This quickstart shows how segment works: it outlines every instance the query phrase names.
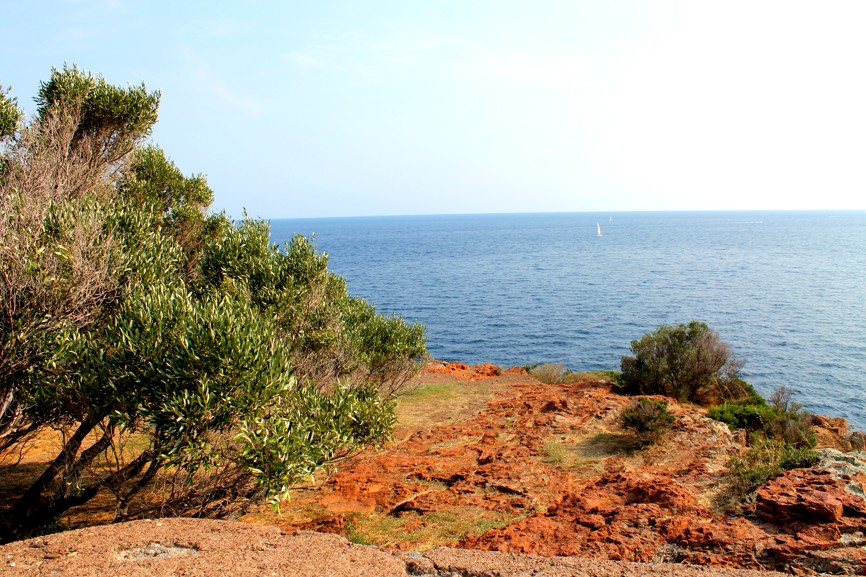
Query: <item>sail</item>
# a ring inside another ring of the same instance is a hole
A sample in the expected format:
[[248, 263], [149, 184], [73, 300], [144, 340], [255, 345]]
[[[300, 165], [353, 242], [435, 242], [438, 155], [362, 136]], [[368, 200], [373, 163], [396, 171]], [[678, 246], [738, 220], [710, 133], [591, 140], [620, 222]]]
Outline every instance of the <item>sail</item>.
[[599, 223], [597, 223], [597, 236], [600, 237], [602, 236], [602, 231]]

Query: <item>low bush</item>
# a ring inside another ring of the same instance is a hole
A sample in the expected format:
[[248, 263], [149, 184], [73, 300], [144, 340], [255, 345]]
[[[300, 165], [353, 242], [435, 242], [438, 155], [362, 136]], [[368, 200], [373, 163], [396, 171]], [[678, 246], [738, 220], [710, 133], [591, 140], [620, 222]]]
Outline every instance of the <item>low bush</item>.
[[545, 364], [532, 366], [529, 370], [530, 375], [542, 382], [548, 384], [557, 384], [562, 383], [567, 371], [564, 364], [560, 363], [543, 363]]
[[622, 426], [634, 434], [640, 446], [650, 445], [658, 441], [664, 433], [675, 421], [675, 416], [668, 411], [666, 402], [646, 398], [637, 398], [630, 402], [623, 410], [620, 416]]
[[724, 422], [734, 429], [743, 429], [754, 435], [778, 440], [793, 448], [809, 448], [814, 447], [816, 440], [811, 424], [811, 415], [802, 409], [801, 405], [791, 402], [792, 391], [783, 386], [774, 391], [768, 403], [756, 395], [739, 402], [722, 404], [712, 407], [707, 414], [710, 418]]
[[773, 477], [787, 470], [809, 467], [817, 463], [819, 456], [817, 452], [807, 448], [796, 448], [779, 439], [755, 438], [746, 452], [732, 459], [730, 464], [731, 470], [727, 478], [728, 486], [727, 497], [732, 505], [740, 501], [749, 494], [755, 491]]
[[732, 428], [747, 430], [749, 446], [745, 453], [731, 459], [723, 505], [727, 507], [737, 504], [773, 477], [789, 469], [812, 467], [818, 460], [818, 453], [812, 450], [816, 442], [811, 423], [811, 415], [803, 410], [800, 404], [791, 402], [792, 391], [783, 387], [774, 391], [768, 402], [759, 397], [744, 400], [738, 403], [728, 403], [711, 408], [706, 415], [712, 418], [726, 423]]
[[707, 416], [711, 418], [728, 424], [731, 429], [744, 429], [748, 431], [754, 431], [761, 430], [764, 426], [775, 418], [775, 412], [771, 407], [748, 404], [747, 405], [731, 403], [724, 403], [726, 404], [717, 405], [709, 409]]

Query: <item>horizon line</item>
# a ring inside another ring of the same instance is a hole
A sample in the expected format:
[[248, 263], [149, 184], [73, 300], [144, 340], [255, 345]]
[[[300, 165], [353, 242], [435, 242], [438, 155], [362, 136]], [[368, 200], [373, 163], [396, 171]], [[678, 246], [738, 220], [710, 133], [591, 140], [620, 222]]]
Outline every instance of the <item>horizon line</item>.
[[282, 216], [276, 217], [254, 216], [253, 218], [269, 221], [276, 220], [313, 220], [336, 219], [387, 218], [406, 218], [456, 216], [509, 216], [532, 215], [567, 215], [571, 214], [594, 215], [636, 214], [659, 213], [862, 213], [866, 213], [866, 209], [862, 208], [826, 209], [692, 209], [622, 210], [552, 211], [523, 211], [501, 212], [433, 213], [374, 214], [366, 215], [291, 216]]

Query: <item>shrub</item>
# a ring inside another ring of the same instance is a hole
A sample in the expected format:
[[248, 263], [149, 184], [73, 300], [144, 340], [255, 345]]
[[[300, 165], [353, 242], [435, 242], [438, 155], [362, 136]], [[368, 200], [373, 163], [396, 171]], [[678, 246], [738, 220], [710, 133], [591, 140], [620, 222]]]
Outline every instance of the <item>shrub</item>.
[[548, 384], [557, 384], [562, 383], [566, 373], [565, 365], [561, 363], [546, 363], [541, 365], [536, 365], [529, 370], [530, 375], [542, 382]]
[[764, 484], [770, 479], [786, 470], [809, 467], [815, 464], [819, 459], [818, 453], [810, 449], [802, 448], [795, 448], [778, 439], [756, 438], [744, 454], [733, 458], [730, 465], [731, 469], [727, 479], [729, 492], [728, 497], [732, 502], [738, 501]]
[[659, 394], [675, 398], [680, 401], [689, 401], [706, 404], [725, 399], [740, 399], [749, 395], [738, 375], [744, 363], [735, 358], [728, 345], [719, 340], [718, 334], [703, 323], [691, 320], [690, 324], [673, 326], [663, 325], [630, 344], [633, 356], [621, 358], [621, 388], [628, 394]]
[[792, 448], [812, 448], [816, 442], [811, 423], [811, 415], [802, 409], [801, 405], [791, 402], [792, 391], [782, 386], [773, 392], [769, 405], [759, 397], [751, 396], [739, 402], [722, 404], [712, 407], [706, 416], [724, 422], [734, 429], [744, 429], [750, 433], [781, 441]]
[[744, 429], [748, 431], [754, 431], [761, 430], [770, 422], [775, 418], [775, 412], [771, 407], [748, 404], [725, 403], [713, 407], [707, 412], [707, 416], [711, 418], [728, 424], [731, 429]]
[[638, 398], [631, 401], [622, 411], [620, 417], [622, 426], [633, 433], [641, 446], [652, 444], [658, 441], [675, 420], [674, 414], [669, 413], [666, 402], [645, 398]]
[[783, 386], [772, 393], [769, 404], [755, 395], [738, 403], [729, 403], [710, 408], [708, 416], [726, 423], [733, 428], [748, 430], [749, 447], [744, 454], [731, 459], [729, 473], [727, 477], [728, 491], [726, 497], [729, 505], [735, 504], [775, 476], [786, 470], [809, 467], [817, 462], [819, 454], [812, 450], [816, 441], [811, 425], [811, 416], [798, 404], [791, 402], [792, 392]]
[[270, 245], [268, 223], [246, 218], [239, 226], [224, 223], [222, 233], [208, 241], [202, 255], [199, 291], [219, 289], [242, 290], [262, 310], [276, 319], [281, 329], [292, 341], [292, 362], [296, 376], [303, 382], [315, 382], [319, 387], [327, 388], [342, 380], [373, 383], [386, 394], [396, 393], [418, 371], [426, 354], [424, 326], [409, 323], [400, 317], [379, 315], [371, 304], [349, 295], [343, 278], [329, 272], [327, 255], [316, 251], [313, 241], [298, 234], [281, 248]]
[[[61, 446], [22, 495], [8, 495], [0, 520], [0, 539], [32, 535], [54, 525], [60, 514], [103, 493], [116, 497], [116, 520], [128, 519], [131, 501], [159, 475], [170, 486], [160, 509], [171, 514], [225, 512], [225, 503], [284, 498], [289, 486], [350, 451], [386, 440], [394, 422], [394, 401], [387, 395], [410, 376], [425, 353], [424, 327], [377, 314], [371, 305], [347, 295], [345, 281], [327, 270], [327, 259], [304, 237], [296, 237], [283, 251], [270, 244], [267, 223], [249, 219], [237, 224], [223, 215], [206, 215], [211, 192], [202, 176], [185, 177], [160, 149], [140, 147], [156, 118], [159, 95], [138, 87], [120, 89], [75, 68], [63, 68], [40, 88], [37, 116], [2, 136], [0, 185], [0, 450], [25, 444], [41, 431], [53, 428], [62, 432]], [[302, 365], [307, 358], [316, 358], [321, 365]]]

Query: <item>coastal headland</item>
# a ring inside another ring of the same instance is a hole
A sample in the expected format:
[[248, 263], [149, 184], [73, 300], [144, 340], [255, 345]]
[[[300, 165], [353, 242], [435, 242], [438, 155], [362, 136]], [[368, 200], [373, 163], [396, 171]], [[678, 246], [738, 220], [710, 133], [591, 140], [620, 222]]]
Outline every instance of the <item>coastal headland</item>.
[[[376, 555], [386, 551], [396, 574], [526, 575], [532, 558], [538, 575], [626, 574], [599, 570], [581, 574], [583, 560], [591, 559], [603, 568], [611, 561], [642, 563], [639, 575], [707, 567], [795, 573], [863, 574], [866, 542], [866, 455], [849, 449], [845, 419], [813, 417], [820, 462], [809, 468], [796, 468], [777, 475], [746, 500], [733, 506], [726, 498], [730, 459], [746, 450], [745, 434], [707, 417], [704, 408], [667, 399], [675, 421], [659, 442], [641, 448], [622, 427], [620, 414], [630, 399], [617, 393], [605, 374], [587, 373], [569, 383], [544, 384], [519, 368], [432, 362], [398, 404], [398, 423], [392, 443], [353, 455], [306, 486], [296, 488], [278, 512], [266, 505], [239, 518], [248, 524], [272, 526], [247, 529], [275, 542], [255, 551], [272, 550], [278, 541], [326, 540], [328, 550]], [[221, 532], [224, 522], [163, 520], [91, 528], [73, 538], [68, 532], [2, 547], [3, 562], [23, 569], [11, 575], [41, 575], [65, 558], [85, 553], [92, 534], [109, 557], [138, 547], [147, 563], [174, 563], [193, 568], [204, 536]], [[246, 548], [244, 531], [232, 529], [221, 548]], [[131, 563], [110, 568], [115, 575], [138, 574]], [[144, 531], [134, 547], [119, 536]], [[339, 534], [339, 541], [310, 537], [310, 532]], [[60, 553], [52, 552], [58, 539], [70, 541]], [[392, 574], [373, 569], [354, 574]], [[318, 574], [316, 565], [297, 574]], [[456, 559], [448, 570], [443, 555]], [[492, 557], [479, 551], [501, 552]]]

